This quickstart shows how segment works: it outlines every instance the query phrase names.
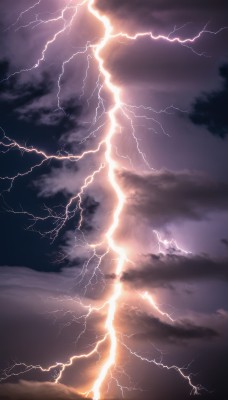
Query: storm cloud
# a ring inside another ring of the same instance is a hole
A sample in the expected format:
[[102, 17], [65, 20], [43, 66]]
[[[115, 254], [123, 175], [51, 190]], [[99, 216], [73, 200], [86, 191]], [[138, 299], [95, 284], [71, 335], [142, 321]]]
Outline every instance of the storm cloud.
[[[135, 42], [115, 39], [102, 52], [105, 68], [110, 74], [111, 81], [120, 87], [121, 98], [130, 117], [134, 109], [137, 115], [133, 119], [140, 148], [151, 166], [160, 171], [146, 173], [138, 155], [128, 118], [118, 113], [118, 126], [112, 138], [111, 156], [115, 162], [119, 182], [126, 196], [126, 202], [113, 238], [135, 264], [126, 262], [121, 276], [123, 289], [115, 317], [116, 335], [124, 340], [137, 342], [137, 354], [149, 354], [153, 345], [156, 353], [165, 354], [167, 365], [185, 365], [194, 358], [198, 364], [188, 372], [204, 372], [192, 380], [215, 391], [215, 398], [222, 400], [222, 371], [225, 367], [227, 308], [226, 296], [227, 259], [216, 259], [210, 238], [227, 238], [225, 213], [228, 209], [228, 186], [226, 182], [227, 141], [222, 142], [211, 135], [198, 135], [196, 126], [189, 119], [189, 107], [202, 90], [210, 94], [219, 87], [217, 69], [227, 53], [228, 29], [222, 29], [218, 35], [204, 34], [190, 48], [177, 43], [143, 37]], [[0, 280], [0, 314], [2, 325], [0, 341], [3, 345], [0, 367], [3, 371], [14, 361], [45, 366], [58, 362], [67, 362], [71, 356], [89, 351], [104, 333], [107, 310], [115, 285], [113, 273], [117, 265], [115, 252], [105, 253], [103, 246], [115, 209], [117, 200], [107, 173], [108, 164], [101, 146], [101, 152], [77, 163], [53, 161], [35, 169], [31, 176], [15, 180], [11, 192], [5, 190], [6, 181], [1, 181], [7, 206], [3, 211]], [[50, 44], [44, 59], [37, 68], [33, 68], [46, 44], [61, 27], [67, 24], [77, 2], [60, 0], [36, 1], [26, 0], [9, 0], [0, 2], [2, 41], [0, 60], [0, 75], [3, 80], [11, 74], [12, 78], [2, 82], [1, 109], [1, 125], [6, 135], [27, 146], [35, 146], [48, 154], [79, 154], [81, 150], [94, 147], [108, 132], [107, 113], [114, 103], [104, 86], [94, 59], [94, 52], [83, 52], [84, 47], [100, 40], [104, 31], [101, 23], [88, 14], [87, 5], [80, 7], [74, 24]], [[113, 24], [114, 32], [123, 31], [134, 33], [140, 30], [183, 38], [195, 36], [209, 20], [208, 29], [216, 31], [227, 25], [228, 3], [223, 0], [184, 1], [180, 0], [95, 0], [94, 5], [100, 7]], [[0, 386], [0, 400], [77, 400], [79, 389], [91, 387], [109, 350], [105, 343], [94, 357], [74, 363], [64, 373], [60, 385], [36, 381], [53, 379], [59, 371], [52, 371], [42, 374], [37, 370], [18, 377], [14, 376]], [[125, 393], [130, 398], [188, 400], [191, 388], [180, 377], [154, 366], [155, 371], [129, 355], [119, 343], [117, 363], [102, 386], [106, 397], [120, 396], [120, 385], [136, 388], [138, 383], [144, 392]], [[70, 197], [76, 196], [86, 177], [105, 160], [106, 167], [83, 195], [84, 223], [81, 232], [77, 229], [80, 211], [75, 201], [69, 209], [70, 220], [51, 245], [47, 236], [65, 217], [64, 207]], [[37, 161], [37, 156], [6, 151], [2, 156], [1, 176], [10, 176], [26, 170]], [[176, 315], [174, 322], [161, 315], [135, 294], [148, 288], [159, 303]], [[177, 240], [177, 248], [165, 248], [170, 255], [153, 255], [159, 248], [153, 228], [164, 238]], [[211, 247], [211, 255], [181, 255], [178, 245], [199, 253]], [[66, 4], [68, 9], [61, 20], [49, 23], [41, 21], [57, 17]], [[65, 74], [61, 77], [64, 62], [79, 50], [80, 56], [75, 56], [65, 65]], [[25, 230], [27, 212], [32, 229], [42, 234]], [[131, 166], [137, 168], [137, 173], [126, 170], [128, 159], [132, 161]], [[226, 239], [218, 243], [227, 258]], [[87, 325], [85, 313], [93, 309], [101, 312], [92, 312]], [[149, 118], [142, 122], [143, 105]], [[34, 227], [32, 215], [39, 217]], [[15, 383], [21, 377], [30, 381]], [[148, 106], [160, 113], [149, 113]], [[192, 234], [192, 225], [196, 226], [197, 234]], [[206, 175], [188, 170], [202, 170]], [[209, 288], [214, 282], [213, 297]], [[22, 69], [32, 70], [14, 75]], [[196, 53], [212, 56], [201, 58]], [[138, 110], [130, 107], [141, 104]], [[192, 235], [199, 248], [191, 241]], [[31, 6], [27, 13], [19, 14]], [[201, 235], [200, 227], [207, 232]], [[116, 378], [120, 384], [115, 388]]]
[[221, 138], [225, 138], [228, 134], [228, 116], [227, 112], [228, 96], [228, 64], [224, 64], [220, 69], [220, 75], [223, 79], [223, 86], [221, 90], [214, 91], [210, 93], [206, 93], [202, 96], [196, 99], [191, 113], [190, 118], [193, 123], [197, 125], [201, 125], [206, 127], [210, 133]]
[[75, 400], [82, 399], [82, 397], [76, 393], [74, 389], [61, 384], [56, 385], [56, 384], [48, 382], [42, 382], [24, 381], [22, 380], [18, 383], [10, 383], [2, 384], [0, 394], [0, 400], [58, 400]]
[[127, 193], [128, 203], [127, 213], [137, 215], [153, 223], [153, 227], [161, 226], [176, 221], [190, 220], [199, 221], [204, 219], [211, 213], [225, 211], [228, 209], [228, 183], [215, 181], [206, 176], [198, 173], [182, 172], [177, 173], [165, 170], [160, 172], [141, 175], [128, 171], [124, 171], [121, 175], [121, 179]]
[[131, 0], [131, 2], [124, 2], [120, 0], [114, 0], [107, 2], [104, 0], [97, 0], [96, 5], [104, 11], [114, 12], [121, 16], [128, 15], [133, 15], [137, 16], [136, 14], [139, 13], [137, 18], [138, 19], [144, 18], [144, 22], [150, 18], [148, 17], [158, 12], [171, 12], [182, 13], [187, 11], [194, 12], [202, 12], [208, 10], [219, 11], [224, 10], [222, 11], [228, 10], [228, 5], [224, 0], [220, 0], [216, 3], [212, 0], [202, 0], [199, 2], [188, 0], [184, 2], [180, 0], [176, 0], [171, 2], [166, 0], [158, 1], [160, 0], [153, 1], [153, 5], [151, 5], [151, 0]]
[[213, 259], [203, 255], [201, 256], [195, 256], [191, 254], [187, 256], [181, 255], [152, 255], [147, 257], [146, 261], [143, 261], [139, 269], [130, 269], [122, 274], [122, 280], [128, 282], [137, 287], [145, 286], [156, 287], [168, 287], [173, 284], [180, 282], [184, 283], [188, 282], [209, 281], [213, 280], [228, 281], [228, 259]]
[[107, 3], [105, 0], [97, 0], [95, 4], [101, 8], [107, 7], [105, 9], [116, 10], [125, 10], [126, 12], [130, 12], [140, 8], [151, 12], [151, 10], [178, 10], [191, 9], [189, 10], [199, 9], [203, 9], [207, 8], [212, 9], [228, 9], [228, 5], [224, 0], [220, 0], [216, 3], [212, 0], [201, 0], [201, 2], [193, 2], [190, 0], [184, 2], [180, 0], [176, 0], [171, 3], [166, 0], [159, 0], [153, 1], [153, 5], [151, 7], [151, 0], [131, 0], [131, 2], [123, 2], [120, 0], [112, 0]]
[[228, 239], [224, 238], [222, 238], [221, 241], [221, 243], [228, 247]]
[[[200, 2], [188, 0], [185, 1], [177, 0], [171, 2], [167, 0], [158, 1], [158, 0], [151, 2], [151, 0], [133, 0], [129, 1], [115, 0], [108, 1], [104, 0], [97, 0], [96, 4], [103, 12], [112, 14], [112, 18], [116, 18], [124, 26], [135, 28], [135, 26], [151, 29], [155, 32], [163, 31], [170, 32], [174, 26], [179, 27], [186, 24], [187, 28], [187, 32], [192, 33], [196, 27], [196, 23], [201, 28], [208, 22], [217, 29], [219, 20], [220, 22], [220, 26], [226, 26], [228, 7], [227, 2], [220, 0], [217, 3], [212, 0], [201, 0]], [[194, 24], [190, 23], [194, 20]]]
[[129, 326], [131, 331], [135, 332], [133, 336], [136, 339], [144, 340], [145, 339], [151, 339], [156, 340], [167, 343], [173, 343], [197, 339], [210, 339], [217, 336], [218, 334], [215, 330], [211, 328], [198, 326], [186, 320], [182, 320], [177, 323], [169, 324], [163, 321], [158, 318], [141, 311], [139, 309], [126, 307], [124, 311], [124, 322], [128, 328]]

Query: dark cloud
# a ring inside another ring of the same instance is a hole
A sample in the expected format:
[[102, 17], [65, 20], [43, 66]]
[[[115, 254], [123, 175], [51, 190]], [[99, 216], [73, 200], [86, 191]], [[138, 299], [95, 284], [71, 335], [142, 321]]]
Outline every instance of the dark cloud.
[[202, 220], [211, 212], [223, 211], [228, 209], [228, 183], [215, 181], [201, 174], [196, 173], [184, 172], [176, 173], [168, 171], [162, 171], [158, 173], [153, 173], [141, 175], [128, 171], [124, 171], [121, 175], [121, 178], [125, 187], [128, 199], [128, 213], [135, 215], [136, 214], [152, 222], [154, 227], [163, 225], [174, 221], [187, 220]]
[[218, 0], [216, 3], [212, 0], [201, 0], [200, 2], [188, 0], [184, 2], [180, 0], [176, 0], [171, 2], [166, 0], [155, 0], [152, 5], [150, 0], [131, 0], [131, 2], [124, 2], [120, 0], [114, 0], [107, 2], [104, 0], [97, 0], [96, 3], [97, 6], [104, 10], [114, 11], [121, 14], [128, 13], [135, 13], [136, 11], [152, 12], [160, 11], [187, 10], [201, 10], [210, 9], [218, 11], [219, 10], [227, 10], [228, 8], [227, 2], [223, 0]]
[[6, 117], [6, 113], [21, 121], [29, 122], [34, 124], [51, 126], [61, 125], [61, 133], [65, 129], [69, 129], [75, 126], [75, 119], [80, 113], [81, 107], [77, 103], [76, 99], [74, 97], [63, 102], [62, 106], [66, 113], [56, 109], [56, 100], [53, 96], [53, 90], [55, 90], [56, 81], [53, 78], [48, 71], [42, 72], [38, 82], [29, 81], [25, 82], [21, 82], [17, 76], [12, 79], [6, 80], [4, 78], [9, 75], [9, 62], [5, 61], [0, 62], [0, 83], [1, 93], [0, 97], [2, 123]]
[[223, 79], [223, 86], [221, 90], [210, 92], [212, 93], [206, 93], [202, 96], [196, 99], [191, 113], [190, 118], [194, 124], [198, 125], [202, 125], [206, 127], [210, 133], [221, 138], [225, 138], [228, 134], [228, 115], [227, 111], [228, 97], [228, 63], [220, 68], [220, 75]]
[[221, 238], [221, 243], [222, 243], [226, 246], [228, 247], [228, 239], [224, 238], [222, 240]]
[[[203, 18], [206, 23], [210, 14], [212, 18], [227, 12], [228, 8], [227, 2], [223, 0], [219, 0], [216, 4], [213, 0], [201, 0], [200, 2], [188, 0], [185, 1], [177, 0], [171, 2], [167, 0], [156, 0], [152, 2], [149, 0], [132, 0], [129, 2], [124, 2], [121, 0], [112, 0], [107, 2], [106, 0], [97, 0], [96, 3], [99, 8], [105, 12], [110, 12], [123, 20], [126, 16], [128, 20], [124, 22], [129, 24], [129, 19], [133, 19], [135, 23], [141, 23], [150, 25], [155, 24], [163, 25], [163, 23], [169, 21], [169, 22], [178, 23], [181, 21], [185, 23], [194, 20], [198, 20], [199, 18]], [[194, 15], [195, 19], [191, 19]]]
[[131, 0], [131, 2], [123, 2], [120, 0], [112, 0], [108, 2], [104, 0], [97, 0], [96, 3], [97, 6], [103, 9], [105, 8], [111, 10], [122, 10], [127, 12], [131, 12], [142, 9], [146, 11], [150, 10], [160, 11], [158, 10], [167, 11], [173, 10], [198, 9], [205, 9], [207, 8], [216, 10], [220, 9], [221, 10], [228, 9], [228, 5], [226, 1], [222, 0], [218, 0], [216, 3], [212, 0], [201, 0], [200, 2], [188, 0], [184, 2], [180, 0], [176, 0], [171, 2], [166, 0], [155, 0], [151, 5], [151, 0]]
[[206, 256], [196, 256], [190, 255], [186, 256], [180, 255], [170, 255], [164, 256], [162, 255], [158, 256], [152, 255], [147, 258], [147, 261], [142, 264], [140, 269], [130, 269], [123, 273], [122, 280], [131, 283], [136, 286], [166, 287], [179, 282], [185, 282], [206, 281], [213, 280], [228, 281], [228, 259], [213, 259]]
[[194, 339], [208, 339], [218, 336], [217, 332], [213, 329], [206, 327], [197, 326], [186, 320], [179, 321], [178, 323], [169, 324], [153, 316], [139, 310], [140, 309], [126, 307], [124, 311], [124, 322], [128, 328], [130, 327], [131, 332], [135, 332], [134, 333], [133, 337], [137, 339], [152, 339], [164, 342], [174, 343], [178, 343]]
[[0, 400], [74, 400], [83, 399], [76, 392], [73, 388], [69, 388], [62, 384], [57, 385], [53, 383], [45, 382], [39, 383], [41, 382], [23, 381], [23, 380], [16, 384], [10, 383], [2, 384], [0, 387]]

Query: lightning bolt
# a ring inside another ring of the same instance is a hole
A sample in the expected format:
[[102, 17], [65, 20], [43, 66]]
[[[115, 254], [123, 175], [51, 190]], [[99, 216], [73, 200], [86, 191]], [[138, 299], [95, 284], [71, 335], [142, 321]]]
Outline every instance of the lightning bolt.
[[153, 308], [162, 316], [168, 318], [171, 322], [175, 322], [175, 320], [167, 313], [162, 311], [151, 295], [147, 292], [143, 292], [145, 293], [141, 294], [142, 299], [146, 300], [152, 307]]
[[153, 230], [153, 234], [154, 233], [156, 237], [159, 250], [159, 253], [165, 255], [170, 252], [175, 252], [185, 254], [190, 254], [192, 253], [188, 251], [179, 246], [176, 240], [172, 238], [171, 240], [163, 239], [162, 238], [159, 232], [155, 230]]
[[[45, 44], [37, 61], [31, 66], [12, 73], [5, 80], [22, 73], [27, 73], [40, 67], [45, 61], [48, 50], [65, 32], [70, 30], [77, 16], [79, 8], [83, 8], [103, 29], [103, 35], [97, 43], [87, 42], [83, 48], [75, 52], [62, 63], [61, 71], [57, 80], [57, 108], [64, 112], [61, 102], [61, 87], [66, 65], [78, 57], [86, 57], [86, 69], [82, 84], [80, 99], [86, 96], [86, 88], [91, 59], [97, 62], [98, 76], [95, 87], [87, 100], [88, 109], [93, 97], [97, 96], [97, 105], [91, 124], [89, 134], [81, 140], [80, 144], [87, 143], [102, 130], [103, 134], [96, 147], [87, 149], [78, 154], [67, 153], [49, 154], [32, 146], [27, 146], [14, 141], [2, 131], [2, 137], [0, 144], [3, 153], [13, 150], [17, 150], [24, 154], [33, 154], [41, 160], [25, 171], [18, 172], [15, 176], [7, 176], [0, 178], [10, 182], [9, 191], [15, 180], [27, 175], [46, 162], [59, 161], [79, 162], [88, 156], [102, 156], [102, 161], [97, 169], [93, 170], [85, 179], [78, 193], [71, 197], [62, 214], [58, 215], [47, 209], [48, 213], [46, 217], [37, 217], [25, 211], [10, 211], [18, 213], [26, 214], [35, 221], [49, 219], [54, 220], [55, 228], [49, 232], [54, 240], [67, 222], [79, 212], [79, 219], [77, 230], [83, 239], [78, 239], [79, 244], [87, 247], [91, 254], [88, 260], [83, 266], [79, 283], [87, 276], [90, 264], [96, 259], [95, 267], [85, 287], [85, 291], [101, 269], [102, 264], [106, 256], [111, 252], [115, 257], [115, 282], [111, 293], [100, 307], [96, 307], [81, 305], [88, 310], [76, 320], [84, 320], [83, 329], [77, 340], [85, 333], [87, 320], [93, 312], [100, 312], [106, 308], [107, 314], [104, 328], [105, 332], [89, 352], [71, 356], [67, 362], [57, 362], [46, 368], [39, 365], [27, 365], [23, 363], [16, 363], [3, 373], [2, 381], [12, 376], [18, 376], [33, 370], [48, 372], [59, 370], [54, 380], [57, 384], [62, 378], [65, 370], [78, 360], [89, 358], [100, 352], [103, 345], [109, 346], [101, 365], [98, 369], [97, 376], [90, 389], [84, 394], [88, 397], [91, 393], [94, 400], [100, 400], [107, 377], [116, 382], [117, 387], [123, 392], [126, 387], [120, 384], [113, 374], [113, 370], [116, 365], [118, 354], [118, 343], [140, 360], [155, 364], [169, 370], [175, 370], [187, 381], [194, 393], [198, 394], [200, 388], [192, 383], [191, 376], [184, 373], [184, 368], [180, 368], [174, 365], [168, 366], [153, 359], [145, 358], [129, 348], [123, 341], [119, 339], [115, 324], [119, 301], [123, 292], [121, 277], [125, 266], [129, 261], [126, 249], [116, 241], [116, 235], [121, 225], [121, 218], [126, 202], [126, 196], [118, 181], [116, 171], [121, 169], [114, 155], [118, 155], [118, 150], [113, 143], [113, 139], [120, 130], [119, 116], [121, 115], [129, 126], [138, 152], [146, 166], [152, 169], [141, 147], [136, 134], [134, 121], [139, 118], [154, 123], [154, 132], [158, 128], [164, 133], [164, 129], [158, 120], [154, 118], [154, 114], [168, 113], [176, 108], [171, 106], [159, 111], [143, 105], [129, 105], [124, 102], [121, 88], [114, 84], [112, 74], [106, 67], [104, 53], [113, 40], [122, 39], [129, 41], [135, 41], [139, 39], [146, 38], [156, 41], [165, 41], [171, 44], [176, 43], [185, 46], [190, 46], [205, 34], [217, 34], [226, 28], [222, 28], [215, 32], [210, 31], [205, 27], [193, 37], [183, 39], [175, 34], [182, 28], [176, 28], [167, 36], [162, 34], [156, 35], [151, 32], [138, 32], [132, 35], [126, 32], [116, 32], [111, 20], [97, 9], [94, 0], [85, 0], [77, 3], [71, 0], [59, 11], [58, 16], [45, 20], [41, 19], [37, 13], [35, 20], [16, 28], [23, 29], [61, 22], [63, 26], [51, 36]], [[83, 213], [83, 196], [88, 188], [102, 171], [106, 173], [107, 180], [116, 199], [111, 222], [105, 234], [100, 243], [88, 243], [82, 231], [84, 218]], [[154, 231], [157, 239], [160, 253], [173, 246], [179, 251], [188, 253], [179, 247], [175, 241], [162, 240], [158, 232]], [[163, 317], [167, 317], [174, 324], [173, 318], [169, 314], [162, 311], [151, 295], [146, 292], [140, 295]], [[41, 4], [40, 0], [21, 13], [17, 19], [8, 29], [16, 27], [26, 14]], [[102, 91], [107, 91], [110, 97], [111, 105], [107, 111]], [[132, 166], [132, 161], [128, 155], [122, 157], [127, 158]], [[102, 252], [98, 254], [98, 248], [104, 248]], [[106, 123], [101, 119], [107, 116]], [[141, 109], [146, 114], [140, 115]], [[194, 49], [190, 47], [192, 51], [198, 54]]]

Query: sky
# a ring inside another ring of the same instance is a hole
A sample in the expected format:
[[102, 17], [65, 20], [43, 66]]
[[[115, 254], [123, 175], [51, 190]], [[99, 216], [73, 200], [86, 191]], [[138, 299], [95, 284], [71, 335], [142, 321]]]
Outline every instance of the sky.
[[[0, 50], [0, 220], [1, 251], [0, 264], [0, 318], [1, 322], [0, 400], [69, 400], [80, 399], [93, 386], [110, 351], [109, 336], [89, 358], [76, 359], [65, 369], [57, 383], [62, 363], [67, 364], [72, 356], [89, 353], [106, 334], [110, 300], [118, 285], [122, 288], [116, 304], [114, 323], [117, 344], [116, 363], [109, 369], [102, 385], [101, 399], [190, 400], [196, 387], [202, 400], [227, 400], [226, 372], [228, 320], [227, 284], [228, 280], [228, 116], [226, 108], [228, 97], [228, 79], [227, 28], [228, 6], [226, 0], [168, 0], [95, 0], [94, 7], [112, 23], [114, 35], [121, 32], [123, 36], [113, 37], [101, 53], [112, 84], [120, 90], [122, 103], [116, 115], [116, 129], [111, 141], [111, 152], [115, 165], [115, 179], [125, 198], [118, 225], [113, 234], [114, 242], [128, 254], [120, 274], [115, 271], [119, 255], [106, 240], [117, 204], [116, 194], [110, 178], [106, 144], [102, 142], [110, 130], [110, 113], [114, 100], [95, 58], [93, 49], [104, 35], [103, 25], [90, 13], [86, 2], [59, 0], [2, 0], [0, 4], [1, 45]], [[132, 37], [139, 32], [151, 32], [158, 40], [146, 35], [133, 40], [126, 38], [125, 33]], [[78, 160], [76, 156], [92, 149], [92, 153]], [[202, 32], [193, 44], [182, 40], [197, 37]], [[87, 189], [83, 186], [95, 173]]]

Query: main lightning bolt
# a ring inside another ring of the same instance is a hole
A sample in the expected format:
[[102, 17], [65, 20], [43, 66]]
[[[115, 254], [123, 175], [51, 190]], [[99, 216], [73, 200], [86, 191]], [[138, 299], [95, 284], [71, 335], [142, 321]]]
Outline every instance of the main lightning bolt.
[[[152, 115], [167, 112], [175, 107], [171, 106], [164, 110], [156, 111], [146, 106], [129, 105], [124, 102], [120, 87], [114, 84], [111, 72], [106, 69], [105, 63], [104, 52], [113, 41], [120, 38], [129, 41], [134, 41], [146, 37], [154, 41], [161, 40], [186, 46], [190, 46], [204, 34], [218, 34], [223, 28], [215, 32], [209, 31], [206, 27], [193, 37], [184, 39], [175, 35], [178, 29], [174, 29], [169, 35], [155, 35], [151, 32], [138, 32], [132, 35], [125, 32], [116, 32], [111, 20], [97, 9], [95, 5], [95, 0], [86, 0], [76, 3], [71, 0], [60, 11], [58, 15], [44, 21], [37, 13], [35, 20], [27, 24], [19, 26], [17, 30], [32, 26], [33, 28], [45, 24], [53, 24], [57, 22], [62, 22], [62, 26], [45, 44], [40, 56], [34, 65], [11, 74], [6, 80], [21, 73], [27, 73], [39, 67], [44, 62], [50, 46], [57, 41], [60, 36], [70, 29], [77, 16], [79, 8], [84, 8], [97, 22], [103, 29], [104, 33], [102, 38], [96, 43], [88, 42], [81, 50], [77, 51], [64, 61], [57, 82], [57, 101], [58, 109], [64, 111], [61, 105], [61, 83], [65, 70], [65, 66], [78, 56], [86, 56], [87, 64], [80, 97], [84, 97], [91, 59], [96, 61], [98, 69], [98, 78], [94, 89], [87, 102], [89, 108], [92, 97], [97, 96], [97, 106], [88, 136], [82, 140], [81, 144], [96, 136], [104, 126], [105, 131], [97, 146], [76, 154], [67, 153], [49, 154], [34, 147], [28, 147], [13, 140], [4, 133], [0, 145], [3, 153], [12, 150], [18, 150], [23, 153], [36, 155], [42, 160], [26, 171], [19, 172], [14, 176], [8, 176], [0, 178], [10, 182], [9, 191], [15, 179], [23, 177], [46, 162], [54, 160], [61, 161], [79, 162], [88, 156], [104, 155], [99, 167], [86, 177], [78, 193], [71, 197], [62, 214], [58, 215], [49, 210], [46, 217], [39, 218], [22, 210], [18, 213], [27, 214], [36, 221], [48, 219], [54, 220], [55, 227], [53, 231], [49, 232], [54, 240], [67, 222], [79, 212], [80, 217], [77, 229], [82, 235], [81, 241], [91, 253], [88, 261], [84, 264], [80, 278], [81, 283], [87, 275], [89, 265], [96, 260], [94, 269], [85, 288], [92, 283], [95, 276], [100, 271], [102, 263], [109, 252], [115, 255], [116, 264], [115, 269], [115, 281], [112, 292], [100, 307], [86, 306], [80, 303], [87, 311], [78, 320], [84, 319], [84, 327], [78, 339], [85, 333], [87, 320], [91, 314], [106, 309], [105, 334], [96, 342], [90, 352], [71, 356], [66, 363], [57, 362], [46, 368], [39, 365], [27, 365], [23, 363], [18, 363], [5, 370], [2, 380], [38, 369], [44, 372], [58, 371], [54, 382], [58, 383], [62, 377], [65, 370], [78, 360], [88, 358], [99, 352], [102, 345], [109, 345], [105, 358], [90, 389], [85, 392], [88, 397], [91, 393], [94, 400], [99, 400], [102, 395], [104, 383], [108, 377], [116, 382], [117, 386], [123, 391], [124, 386], [119, 383], [117, 379], [113, 377], [113, 368], [117, 362], [118, 350], [118, 343], [139, 359], [146, 362], [153, 363], [166, 369], [174, 369], [188, 382], [194, 393], [198, 393], [199, 388], [192, 383], [191, 376], [184, 373], [184, 369], [176, 366], [167, 366], [161, 362], [145, 358], [129, 348], [123, 341], [118, 339], [118, 335], [115, 324], [119, 301], [123, 291], [121, 278], [125, 265], [129, 260], [125, 247], [119, 244], [116, 239], [117, 232], [121, 225], [121, 217], [126, 201], [126, 196], [118, 181], [116, 171], [121, 168], [113, 154], [118, 155], [118, 151], [113, 142], [114, 137], [120, 130], [119, 115], [122, 115], [129, 127], [138, 152], [147, 167], [151, 168], [141, 148], [135, 132], [134, 121], [139, 118], [151, 121], [164, 133], [162, 126]], [[111, 222], [101, 242], [93, 244], [87, 242], [82, 232], [83, 222], [83, 197], [86, 190], [103, 170], [105, 170], [108, 182], [113, 191], [116, 200]], [[173, 323], [174, 321], [170, 315], [161, 310], [150, 294], [146, 292], [140, 296], [145, 300], [162, 316], [167, 318]], [[186, 251], [179, 248], [174, 240], [170, 241], [162, 240], [158, 232], [154, 231], [157, 238], [160, 252], [173, 246], [179, 251], [186, 253]], [[17, 26], [25, 14], [40, 5], [40, 0], [19, 15], [16, 21], [8, 29]], [[105, 89], [110, 94], [111, 107], [106, 111], [102, 93]], [[98, 249], [106, 247], [102, 254], [98, 254]], [[107, 115], [108, 120], [105, 124], [102, 119]], [[132, 166], [132, 161], [128, 155], [123, 157], [127, 158]], [[151, 115], [138, 114], [140, 110]]]

